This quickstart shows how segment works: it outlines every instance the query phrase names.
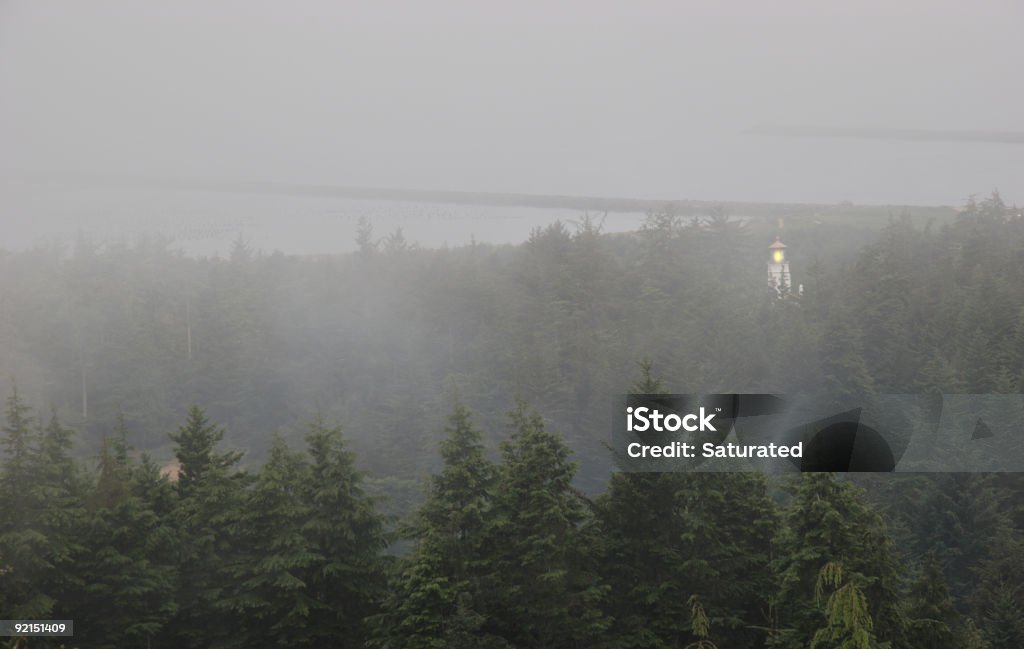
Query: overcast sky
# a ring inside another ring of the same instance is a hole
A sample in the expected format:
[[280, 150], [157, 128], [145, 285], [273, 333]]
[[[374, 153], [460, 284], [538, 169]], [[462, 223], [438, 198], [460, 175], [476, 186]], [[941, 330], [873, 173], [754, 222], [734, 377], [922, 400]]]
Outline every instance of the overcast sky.
[[998, 186], [1009, 199], [1024, 202], [1024, 145], [920, 143], [838, 140], [788, 140], [740, 133], [758, 124], [1024, 131], [1024, 4], [1018, 0], [807, 1], [741, 2], [322, 2], [47, 2], [0, 2], [0, 169], [194, 177], [441, 189], [730, 200], [840, 201], [950, 204]]

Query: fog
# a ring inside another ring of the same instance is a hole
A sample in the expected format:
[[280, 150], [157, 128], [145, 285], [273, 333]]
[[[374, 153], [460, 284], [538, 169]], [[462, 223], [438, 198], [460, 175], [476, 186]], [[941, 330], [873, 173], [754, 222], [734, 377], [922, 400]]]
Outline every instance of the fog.
[[[778, 647], [1024, 647], [1024, 465], [1024, 207], [1024, 107], [1021, 0], [486, 2], [0, 0], [0, 614], [4, 646], [54, 647], [25, 633], [67, 633], [79, 647], [440, 647], [485, 649], [665, 646]], [[673, 411], [684, 429], [617, 431], [628, 393]], [[669, 457], [687, 444], [699, 457]]]
[[[843, 128], [1022, 131], [1023, 92], [1017, 80], [1024, 57], [1017, 45], [1024, 9], [1018, 2], [867, 2], [854, 5], [789, 0], [778, 3], [585, 3], [482, 6], [471, 3], [183, 2], [170, 4], [115, 2], [65, 3], [5, 2], [0, 7], [0, 164], [5, 179], [81, 173], [120, 177], [188, 177], [231, 180], [322, 183], [357, 186], [675, 199], [937, 204], [960, 205], [968, 195], [997, 188], [1012, 202], [1023, 198], [1024, 146], [989, 142], [937, 142], [771, 137], [746, 132], [766, 124]], [[0, 238], [23, 241], [62, 231], [68, 219], [83, 219], [84, 229], [109, 229], [107, 222], [146, 217], [114, 184], [80, 202], [77, 188], [7, 182], [0, 205]], [[220, 213], [222, 199], [166, 192], [146, 197], [148, 204], [177, 204], [184, 212]], [[451, 238], [433, 228], [429, 243], [468, 240], [466, 229], [453, 229]], [[33, 223], [29, 237], [11, 222]], [[474, 235], [487, 238], [489, 224]]]
[[[357, 233], [363, 218], [373, 227], [375, 241], [398, 232], [412, 245], [428, 248], [465, 245], [472, 242], [517, 243], [524, 241], [532, 230], [559, 221], [571, 226], [582, 218], [581, 211], [569, 209], [545, 209], [511, 206], [461, 205], [388, 200], [364, 200], [352, 199], [149, 190], [133, 188], [112, 192], [108, 186], [98, 189], [78, 186], [37, 198], [31, 211], [14, 211], [0, 230], [3, 246], [13, 250], [55, 246], [68, 250], [85, 241], [103, 243], [129, 243], [160, 240], [192, 256], [226, 256], [239, 239], [255, 251], [310, 255], [341, 253], [355, 251]], [[642, 213], [613, 213], [599, 216], [604, 232], [634, 231], [642, 225]], [[17, 189], [31, 195], [54, 185], [19, 185]]]

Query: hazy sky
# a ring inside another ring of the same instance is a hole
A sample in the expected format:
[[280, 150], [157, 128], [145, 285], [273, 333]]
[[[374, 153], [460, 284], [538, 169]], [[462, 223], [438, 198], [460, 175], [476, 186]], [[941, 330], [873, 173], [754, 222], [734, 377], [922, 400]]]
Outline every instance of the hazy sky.
[[0, 170], [67, 171], [447, 189], [702, 199], [951, 203], [998, 186], [1009, 199], [1024, 202], [1024, 145], [787, 140], [740, 133], [757, 124], [1024, 130], [1024, 4], [1017, 0], [694, 2], [213, 2], [0, 2]]

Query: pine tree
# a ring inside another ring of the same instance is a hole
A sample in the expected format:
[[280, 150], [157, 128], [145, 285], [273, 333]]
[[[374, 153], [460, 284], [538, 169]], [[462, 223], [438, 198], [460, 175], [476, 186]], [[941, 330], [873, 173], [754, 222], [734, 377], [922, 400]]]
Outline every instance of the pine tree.
[[176, 595], [179, 607], [171, 627], [175, 632], [174, 640], [177, 646], [189, 649], [204, 649], [225, 644], [234, 634], [223, 607], [225, 588], [231, 581], [225, 567], [235, 564], [234, 556], [238, 549], [233, 533], [243, 502], [243, 488], [248, 479], [234, 468], [242, 456], [239, 452], [218, 452], [217, 447], [223, 436], [223, 430], [210, 423], [201, 408], [194, 406], [189, 410], [187, 422], [169, 437], [176, 443], [175, 454], [179, 464], [177, 486], [179, 497], [174, 513], [178, 534], [178, 589]]
[[233, 535], [238, 546], [228, 570], [230, 585], [225, 588], [218, 606], [233, 613], [240, 624], [229, 639], [233, 645], [246, 648], [301, 647], [319, 646], [314, 642], [315, 630], [307, 623], [316, 604], [310, 593], [309, 579], [317, 557], [303, 531], [303, 525], [310, 517], [309, 505], [303, 500], [303, 489], [309, 480], [308, 466], [302, 455], [289, 449], [281, 437], [275, 435], [266, 461], [257, 475], [233, 524], [237, 528]]
[[819, 346], [822, 387], [827, 398], [834, 399], [841, 405], [847, 401], [873, 391], [875, 382], [865, 363], [862, 352], [862, 342], [859, 332], [850, 321], [848, 312], [837, 308], [835, 313], [831, 314], [822, 334]]
[[[605, 579], [610, 588], [607, 612], [614, 621], [612, 646], [635, 647], [677, 647], [688, 642], [700, 642], [688, 620], [692, 614], [690, 597], [696, 597], [711, 610], [710, 622], [723, 645], [738, 648], [759, 646], [761, 633], [753, 627], [764, 625], [763, 612], [767, 607], [766, 594], [771, 588], [770, 560], [771, 540], [775, 525], [775, 504], [767, 497], [767, 484], [761, 476], [746, 474], [614, 473], [605, 494], [597, 500], [605, 550], [602, 565]], [[655, 394], [666, 392], [661, 380], [653, 376], [650, 361], [640, 363], [642, 376], [632, 389], [634, 393]]]
[[414, 536], [424, 540], [442, 557], [445, 572], [457, 582], [471, 580], [480, 558], [481, 546], [492, 506], [495, 466], [485, 458], [481, 432], [471, 424], [469, 409], [458, 403], [449, 419], [446, 439], [440, 444], [440, 452], [444, 465], [442, 471], [431, 479], [431, 486], [427, 499], [419, 510], [417, 525], [413, 532]]
[[368, 618], [378, 613], [385, 590], [384, 565], [380, 554], [388, 545], [384, 518], [376, 510], [374, 501], [363, 489], [363, 475], [354, 467], [355, 455], [347, 449], [340, 427], [327, 427], [319, 417], [311, 426], [306, 438], [309, 458], [308, 476], [301, 493], [307, 515], [301, 529], [312, 557], [307, 569], [307, 593], [312, 602], [307, 627], [311, 642], [324, 644], [343, 637], [347, 646], [361, 646], [368, 636]]
[[70, 456], [72, 434], [61, 426], [55, 415], [44, 429], [37, 428], [31, 411], [15, 390], [7, 401], [3, 443], [4, 452], [0, 475], [0, 608], [8, 618], [44, 619], [59, 611], [58, 599], [70, 589], [75, 581], [74, 560], [78, 548], [77, 539], [83, 511], [79, 497], [76, 467]]
[[[682, 523], [676, 506], [678, 493], [687, 487], [687, 479], [683, 474], [617, 472], [612, 475], [606, 493], [598, 499], [598, 510], [604, 534], [603, 576], [610, 589], [606, 609], [613, 622], [611, 645], [627, 647], [673, 647], [690, 635], [690, 629], [686, 622], [686, 585], [675, 578], [675, 570], [685, 559], [685, 550], [678, 542], [682, 535]], [[662, 394], [666, 392], [663, 381], [653, 373], [653, 364], [648, 358], [640, 361], [641, 377], [630, 390], [637, 394]]]
[[998, 489], [992, 475], [950, 473], [904, 477], [893, 495], [892, 510], [909, 529], [910, 535], [907, 541], [907, 553], [916, 558], [932, 552], [943, 567], [946, 582], [955, 600], [964, 600], [970, 595], [973, 583], [977, 580], [976, 569], [977, 564], [990, 558], [992, 542], [1001, 537], [1012, 523], [1008, 511], [1013, 502]]
[[0, 510], [0, 531], [18, 529], [31, 522], [32, 512], [28, 498], [28, 491], [31, 485], [31, 465], [33, 448], [36, 442], [36, 435], [31, 410], [21, 397], [15, 387], [6, 402], [3, 444], [3, 465], [0, 474], [0, 491], [5, 507]]
[[85, 549], [77, 559], [74, 572], [80, 579], [79, 588], [69, 598], [70, 618], [91, 621], [76, 628], [76, 638], [85, 645], [111, 649], [127, 646], [170, 646], [159, 641], [177, 609], [175, 599], [176, 555], [176, 536], [172, 519], [160, 510], [160, 500], [172, 498], [172, 485], [151, 463], [134, 464], [128, 456], [123, 426], [119, 426], [120, 434], [115, 440], [104, 445], [100, 461], [100, 476], [89, 500], [91, 505], [88, 520], [83, 530], [81, 542]]
[[175, 433], [170, 434], [170, 439], [176, 443], [175, 456], [179, 464], [177, 485], [182, 497], [187, 498], [192, 490], [213, 485], [223, 478], [242, 458], [242, 452], [216, 452], [217, 445], [223, 440], [224, 431], [209, 422], [203, 410], [197, 406], [193, 406], [189, 409], [187, 422]]
[[780, 585], [773, 607], [774, 612], [771, 647], [807, 647], [817, 632], [831, 624], [817, 603], [816, 588], [821, 571], [830, 563], [841, 565], [845, 583], [854, 583], [866, 599], [876, 639], [900, 646], [903, 638], [903, 623], [897, 607], [896, 579], [897, 573], [889, 539], [881, 518], [865, 504], [855, 487], [827, 473], [804, 473], [792, 484], [794, 500], [785, 513], [783, 525], [776, 539], [777, 558], [775, 567]]
[[481, 585], [488, 563], [485, 541], [492, 510], [495, 467], [485, 458], [481, 432], [471, 424], [469, 409], [457, 402], [440, 448], [444, 465], [440, 473], [431, 478], [429, 492], [409, 532], [418, 545], [400, 567], [388, 613], [388, 646], [426, 649], [473, 641], [482, 646], [498, 641], [484, 630], [487, 620], [476, 608], [482, 598]]
[[689, 584], [680, 576], [678, 568], [687, 559], [685, 546], [680, 542], [684, 528], [683, 513], [677, 506], [679, 494], [686, 488], [686, 475], [672, 473], [617, 473], [612, 476], [607, 492], [598, 499], [598, 510], [605, 535], [602, 573], [610, 589], [606, 610], [614, 621], [611, 631], [612, 646], [666, 648], [680, 645], [690, 634], [687, 603]]
[[1016, 649], [1024, 645], [1024, 616], [1021, 612], [1024, 608], [1024, 602], [1020, 592], [1020, 586], [999, 585], [991, 592], [989, 607], [983, 611], [981, 621], [983, 635], [986, 640], [989, 649]]
[[[815, 587], [815, 600], [824, 615], [824, 626], [815, 631], [810, 644], [810, 649], [826, 648], [831, 649], [874, 649], [879, 646], [874, 633], [874, 622], [869, 612], [867, 598], [858, 583], [857, 576], [847, 577], [844, 573], [841, 562], [828, 562], [820, 570]], [[832, 593], [826, 593], [827, 589], [832, 589]]]
[[447, 624], [457, 604], [457, 590], [443, 572], [441, 566], [442, 557], [420, 544], [403, 559], [391, 578], [390, 593], [385, 604], [385, 612], [373, 620], [375, 628], [375, 637], [372, 646], [387, 649], [446, 649], [445, 635]]
[[546, 430], [541, 416], [520, 403], [511, 414], [513, 432], [503, 445], [503, 457], [495, 506], [496, 512], [489, 542], [492, 547], [493, 573], [485, 589], [489, 596], [484, 608], [497, 634], [516, 646], [527, 648], [539, 647], [588, 646], [594, 643], [608, 627], [608, 621], [600, 607], [607, 590], [601, 583], [595, 571], [596, 532], [581, 497], [571, 486], [576, 467], [569, 459], [569, 450], [558, 436]]
[[685, 491], [683, 501], [687, 532], [682, 539], [688, 543], [688, 557], [683, 566], [688, 575], [690, 588], [706, 606], [720, 644], [738, 649], [760, 646], [764, 635], [758, 628], [764, 626], [773, 580], [770, 566], [773, 552], [772, 538], [777, 528], [778, 517], [775, 504], [768, 495], [768, 483], [763, 475], [751, 473], [690, 474], [691, 488]]
[[513, 649], [513, 646], [501, 638], [490, 634], [485, 631], [486, 617], [476, 611], [470, 606], [468, 593], [461, 593], [456, 602], [454, 615], [450, 616], [445, 626], [442, 646], [446, 649]]
[[962, 390], [963, 380], [952, 363], [947, 360], [940, 350], [935, 349], [928, 360], [917, 374], [917, 386], [928, 393], [956, 393]]
[[32, 455], [37, 433], [34, 429], [31, 409], [18, 394], [16, 387], [7, 399], [3, 432], [3, 463], [0, 467], [0, 530], [0, 609], [6, 618], [45, 618], [53, 606], [53, 600], [40, 589], [40, 578], [45, 572], [46, 539], [38, 530], [38, 516], [33, 492]]
[[611, 590], [609, 614], [615, 619], [615, 634], [625, 646], [673, 647], [688, 641], [697, 641], [687, 621], [688, 597], [696, 596], [706, 605], [719, 642], [730, 647], [754, 647], [760, 645], [765, 612], [772, 579], [770, 571], [771, 537], [775, 528], [775, 506], [767, 495], [767, 483], [761, 475], [738, 473], [653, 474], [643, 473], [615, 476], [606, 496], [599, 500], [608, 553], [603, 563]]
[[44, 559], [46, 563], [45, 574], [40, 576], [40, 586], [54, 599], [55, 605], [51, 615], [60, 615], [61, 602], [81, 586], [76, 566], [84, 550], [79, 540], [87, 518], [83, 495], [85, 490], [79, 467], [71, 456], [74, 432], [64, 427], [53, 411], [46, 427], [40, 432], [38, 448], [32, 460], [34, 501], [37, 511], [36, 531], [46, 539]]
[[112, 439], [108, 437], [103, 438], [99, 466], [99, 473], [96, 485], [89, 499], [89, 504], [95, 507], [111, 507], [122, 501], [126, 497], [128, 488], [128, 469], [129, 463], [126, 426], [123, 415], [119, 413], [117, 427], [117, 436]]
[[695, 595], [690, 597], [689, 602], [691, 609], [691, 631], [696, 640], [685, 647], [685, 649], [717, 649], [717, 645], [710, 639], [710, 635], [711, 623], [698, 596]]
[[907, 637], [910, 647], [917, 649], [942, 649], [959, 646], [962, 639], [959, 634], [961, 622], [947, 587], [941, 564], [933, 553], [928, 553], [923, 560], [921, 566], [921, 574], [913, 584], [908, 595], [907, 626]]
[[972, 616], [977, 622], [983, 636], [988, 642], [991, 649], [1006, 649], [1024, 646], [1024, 534], [1019, 530], [1005, 529], [992, 539], [988, 551], [989, 557], [979, 562], [976, 567], [977, 583], [969, 599]]

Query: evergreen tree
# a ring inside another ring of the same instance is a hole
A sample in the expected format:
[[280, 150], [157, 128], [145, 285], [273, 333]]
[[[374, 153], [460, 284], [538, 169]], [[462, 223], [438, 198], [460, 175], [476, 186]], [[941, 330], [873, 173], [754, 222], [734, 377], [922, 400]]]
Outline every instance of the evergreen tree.
[[449, 618], [444, 631], [442, 646], [446, 649], [513, 649], [513, 646], [501, 638], [488, 633], [483, 630], [486, 622], [485, 616], [475, 611], [468, 603], [469, 595], [463, 592], [456, 603], [455, 614]]
[[34, 419], [29, 407], [20, 396], [16, 387], [6, 400], [5, 421], [3, 429], [3, 463], [0, 475], [0, 494], [5, 505], [0, 511], [0, 530], [8, 531], [24, 527], [31, 522], [32, 511], [29, 499], [29, 490], [32, 484], [32, 455], [36, 440], [36, 431], [33, 426]]
[[391, 578], [390, 593], [385, 605], [385, 612], [375, 619], [375, 638], [372, 646], [388, 649], [446, 649], [445, 635], [448, 622], [457, 604], [457, 590], [443, 573], [440, 565], [441, 557], [420, 544], [404, 558]]
[[792, 484], [794, 499], [784, 516], [783, 525], [776, 539], [777, 555], [776, 566], [780, 587], [775, 602], [770, 646], [779, 647], [807, 647], [818, 631], [832, 624], [818, 605], [817, 584], [823, 569], [829, 564], [840, 565], [844, 576], [843, 583], [853, 583], [866, 600], [877, 642], [903, 646], [903, 622], [897, 607], [898, 598], [896, 590], [897, 569], [891, 551], [891, 543], [880, 517], [869, 508], [855, 488], [828, 473], [804, 473]]
[[1016, 587], [1003, 584], [995, 587], [990, 594], [989, 598], [990, 602], [988, 608], [983, 611], [980, 623], [983, 630], [983, 636], [987, 642], [988, 649], [1013, 649], [1024, 646], [1024, 616], [1021, 612], [1024, 608], [1019, 583]]
[[988, 558], [980, 561], [976, 568], [977, 584], [969, 599], [971, 613], [991, 649], [1006, 649], [1024, 646], [1024, 537], [1020, 530], [1004, 530], [991, 540]]
[[767, 495], [767, 483], [761, 475], [734, 473], [675, 474], [639, 473], [614, 475], [608, 494], [600, 500], [607, 555], [603, 563], [607, 582], [611, 588], [609, 614], [615, 619], [614, 634], [621, 646], [674, 647], [697, 640], [688, 621], [689, 596], [696, 596], [706, 605], [719, 642], [730, 647], [759, 647], [765, 618], [772, 581], [770, 569], [771, 537], [775, 528], [774, 505]]
[[76, 549], [75, 539], [81, 511], [74, 489], [76, 471], [68, 452], [71, 436], [53, 416], [45, 430], [36, 428], [32, 412], [15, 389], [7, 400], [6, 421], [3, 430], [3, 462], [0, 466], [0, 597], [0, 609], [7, 618], [46, 619], [58, 608], [58, 599], [67, 589], [67, 581], [75, 579], [72, 561]]
[[[38, 577], [45, 568], [45, 563], [41, 560], [45, 539], [31, 529], [25, 520], [27, 515], [24, 498], [14, 499], [9, 494], [21, 492], [30, 482], [12, 479], [22, 471], [19, 460], [4, 463], [4, 492], [0, 499], [5, 504], [0, 509], [4, 520], [0, 528], [0, 608], [9, 618], [44, 618], [52, 608], [53, 602], [40, 588]], [[17, 429], [4, 428], [8, 442], [21, 443], [15, 436], [21, 436]], [[8, 407], [8, 422], [12, 421]]]
[[183, 499], [190, 497], [191, 491], [214, 485], [225, 477], [240, 460], [243, 453], [235, 451], [217, 452], [217, 445], [223, 440], [224, 430], [210, 423], [206, 416], [205, 411], [197, 406], [193, 406], [189, 409], [187, 422], [177, 432], [168, 435], [175, 444], [175, 456], [178, 462], [178, 489]]
[[492, 505], [495, 468], [485, 456], [481, 432], [472, 425], [469, 410], [459, 402], [450, 416], [445, 438], [440, 445], [440, 454], [444, 464], [440, 473], [432, 477], [429, 494], [419, 511], [417, 525], [412, 534], [427, 543], [442, 557], [445, 572], [457, 582], [471, 580], [480, 561], [481, 547]]
[[348, 646], [361, 646], [368, 636], [367, 620], [378, 612], [385, 589], [384, 567], [381, 555], [388, 543], [384, 527], [385, 520], [376, 510], [374, 501], [363, 489], [363, 475], [354, 467], [355, 455], [347, 449], [340, 427], [327, 427], [318, 417], [306, 437], [309, 459], [308, 477], [301, 491], [306, 517], [300, 528], [311, 556], [306, 571], [307, 594], [312, 602], [307, 625], [311, 642], [323, 644], [343, 638]]
[[[598, 510], [604, 534], [603, 576], [609, 588], [606, 610], [613, 621], [610, 645], [628, 647], [673, 647], [689, 635], [690, 629], [686, 622], [686, 584], [676, 579], [675, 569], [686, 559], [685, 550], [679, 542], [682, 535], [681, 512], [676, 508], [677, 494], [686, 488], [686, 477], [681, 474], [616, 472], [611, 477], [606, 493], [598, 499]], [[654, 375], [652, 361], [645, 359], [640, 362], [641, 377], [630, 390], [637, 394], [665, 394], [664, 381]]]
[[240, 624], [229, 640], [234, 646], [257, 649], [286, 646], [301, 647], [319, 646], [314, 640], [316, 630], [307, 623], [316, 604], [309, 591], [309, 579], [317, 557], [303, 531], [303, 524], [310, 519], [309, 505], [303, 499], [303, 488], [309, 482], [308, 467], [302, 455], [289, 449], [280, 436], [275, 435], [268, 458], [256, 476], [233, 523], [235, 530], [232, 535], [238, 546], [228, 570], [231, 579], [218, 605], [223, 610], [231, 611]]
[[711, 623], [697, 595], [690, 597], [689, 602], [691, 609], [691, 631], [696, 640], [687, 645], [685, 649], [717, 649], [717, 645], [710, 639], [710, 633]]
[[[598, 501], [605, 551], [602, 563], [605, 579], [610, 589], [607, 612], [613, 620], [613, 647], [677, 647], [688, 642], [702, 642], [692, 631], [690, 597], [707, 604], [717, 637], [724, 645], [739, 648], [758, 646], [761, 640], [757, 626], [763, 626], [771, 580], [770, 568], [771, 538], [775, 525], [774, 503], [767, 497], [767, 482], [760, 476], [747, 474], [619, 473], [612, 475], [607, 491]], [[633, 388], [634, 393], [655, 394], [666, 392], [661, 380], [653, 376], [650, 361], [641, 362], [642, 377]]]
[[961, 627], [959, 616], [947, 588], [941, 564], [933, 553], [927, 553], [921, 565], [921, 574], [913, 584], [908, 595], [907, 620], [907, 639], [910, 647], [917, 649], [943, 649], [962, 645], [962, 639], [958, 633]]
[[446, 647], [452, 644], [475, 642], [481, 647], [499, 641], [484, 630], [487, 620], [477, 609], [482, 598], [481, 585], [489, 565], [486, 544], [492, 506], [495, 468], [485, 457], [481, 432], [471, 424], [469, 409], [458, 402], [451, 415], [440, 450], [444, 465], [440, 473], [431, 478], [427, 499], [420, 508], [410, 532], [417, 541], [417, 547], [404, 562], [399, 572], [389, 610], [388, 646], [414, 648]]
[[225, 610], [222, 605], [230, 579], [225, 567], [236, 563], [234, 557], [239, 548], [232, 533], [243, 504], [243, 488], [248, 479], [234, 468], [242, 456], [239, 452], [218, 452], [217, 447], [223, 436], [223, 430], [210, 423], [201, 407], [194, 406], [189, 410], [187, 422], [169, 437], [176, 443], [175, 454], [179, 464], [177, 486], [179, 498], [174, 514], [178, 533], [178, 589], [176, 595], [179, 608], [171, 626], [177, 646], [189, 649], [200, 649], [227, 644], [235, 630], [225, 619]]
[[162, 493], [164, 498], [172, 497], [172, 485], [150, 465], [136, 465], [128, 458], [124, 437], [103, 445], [98, 480], [89, 500], [92, 507], [80, 541], [86, 550], [77, 557], [74, 573], [80, 577], [79, 589], [71, 596], [69, 618], [89, 621], [76, 627], [76, 638], [86, 646], [112, 649], [127, 646], [173, 646], [161, 641], [168, 623], [175, 613], [176, 537], [172, 519], [159, 511], [157, 493]]
[[32, 480], [37, 518], [34, 529], [46, 539], [44, 559], [46, 566], [44, 574], [40, 576], [40, 586], [56, 602], [50, 615], [60, 615], [62, 602], [67, 600], [69, 594], [79, 589], [81, 582], [76, 566], [84, 550], [80, 538], [86, 519], [83, 494], [85, 489], [78, 465], [71, 456], [74, 432], [64, 427], [53, 411], [46, 427], [40, 432], [38, 448], [32, 458]]
[[[829, 649], [876, 649], [879, 645], [874, 634], [874, 623], [868, 609], [868, 602], [855, 577], [847, 578], [844, 574], [841, 563], [829, 562], [824, 565], [819, 573], [815, 589], [815, 599], [824, 614], [824, 626], [815, 632], [810, 644], [810, 649], [821, 647]], [[825, 595], [828, 588], [832, 588], [832, 592]]]
[[850, 399], [855, 399], [862, 395], [872, 392], [874, 388], [874, 380], [865, 363], [862, 353], [862, 342], [859, 330], [851, 323], [847, 309], [838, 309], [831, 315], [821, 334], [819, 346], [822, 387], [826, 398], [832, 399], [841, 404]]
[[46, 540], [34, 529], [36, 521], [31, 491], [32, 483], [32, 448], [35, 443], [35, 433], [31, 409], [18, 394], [16, 387], [7, 398], [3, 431], [3, 463], [0, 467], [0, 569], [0, 610], [9, 618], [45, 617], [54, 603], [40, 590], [38, 577], [45, 565], [41, 560]]
[[496, 633], [514, 645], [525, 649], [555, 647], [592, 646], [608, 628], [608, 621], [600, 607], [607, 590], [600, 582], [595, 570], [596, 531], [581, 497], [571, 486], [576, 467], [569, 459], [569, 450], [558, 436], [546, 430], [541, 416], [520, 403], [511, 414], [513, 432], [503, 446], [503, 457], [495, 506], [496, 512], [489, 542], [492, 548], [493, 571], [485, 589], [489, 597], [485, 607]]
[[676, 507], [678, 494], [686, 487], [682, 474], [666, 473], [617, 473], [612, 476], [608, 490], [598, 501], [602, 527], [605, 532], [605, 552], [602, 571], [610, 589], [606, 609], [613, 620], [612, 633], [613, 646], [632, 647], [678, 647], [690, 634], [686, 604], [688, 584], [679, 579], [678, 568], [687, 558], [681, 539], [683, 531], [682, 512]]
[[902, 477], [889, 502], [892, 512], [910, 531], [905, 543], [908, 557], [918, 557], [933, 553], [943, 569], [945, 580], [955, 600], [964, 600], [971, 594], [972, 586], [977, 580], [976, 566], [990, 558], [992, 542], [1002, 538], [1012, 523], [1008, 515], [1013, 499], [1005, 497], [990, 475], [957, 473]]

